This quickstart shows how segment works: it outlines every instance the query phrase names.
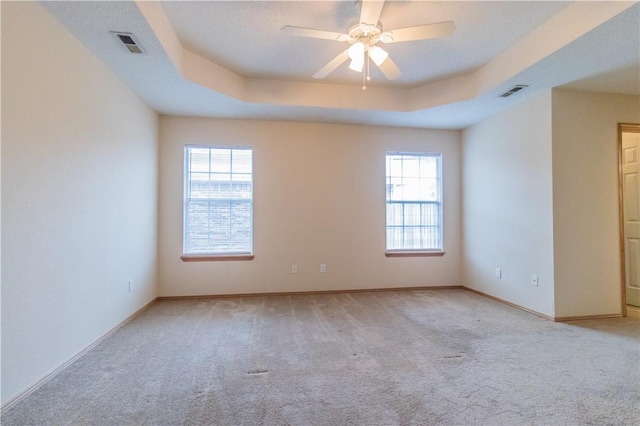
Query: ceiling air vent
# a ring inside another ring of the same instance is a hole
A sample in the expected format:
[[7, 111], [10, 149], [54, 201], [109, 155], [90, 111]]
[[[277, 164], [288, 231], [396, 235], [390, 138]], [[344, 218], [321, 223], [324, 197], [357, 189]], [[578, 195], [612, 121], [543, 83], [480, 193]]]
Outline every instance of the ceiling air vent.
[[112, 31], [112, 34], [114, 34], [128, 52], [129, 50], [130, 53], [141, 54], [145, 52], [135, 38], [135, 36], [131, 33], [122, 32], [118, 32]]
[[526, 85], [517, 85], [499, 96], [505, 98], [510, 96], [515, 93], [529, 86]]

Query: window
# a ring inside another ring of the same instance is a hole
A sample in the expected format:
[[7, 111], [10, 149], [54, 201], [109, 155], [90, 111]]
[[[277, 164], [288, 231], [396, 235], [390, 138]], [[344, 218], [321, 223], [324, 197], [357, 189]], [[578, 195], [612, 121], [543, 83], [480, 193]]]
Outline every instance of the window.
[[194, 146], [186, 145], [185, 150], [184, 226], [183, 243], [183, 260], [226, 258], [252, 259], [253, 232], [252, 148], [243, 147], [224, 147]]
[[386, 156], [386, 248], [388, 255], [400, 254], [438, 253], [442, 254], [443, 247], [442, 240], [442, 179], [441, 154], [419, 153], [388, 152]]

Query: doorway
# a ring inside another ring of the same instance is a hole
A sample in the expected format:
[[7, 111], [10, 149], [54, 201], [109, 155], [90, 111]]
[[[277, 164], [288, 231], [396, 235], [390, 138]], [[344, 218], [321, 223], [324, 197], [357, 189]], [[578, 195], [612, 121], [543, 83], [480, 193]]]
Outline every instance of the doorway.
[[631, 307], [640, 307], [640, 124], [633, 124], [621, 123], [618, 128], [619, 160], [619, 198], [621, 254], [622, 294], [622, 309], [623, 315], [627, 316], [627, 304]]

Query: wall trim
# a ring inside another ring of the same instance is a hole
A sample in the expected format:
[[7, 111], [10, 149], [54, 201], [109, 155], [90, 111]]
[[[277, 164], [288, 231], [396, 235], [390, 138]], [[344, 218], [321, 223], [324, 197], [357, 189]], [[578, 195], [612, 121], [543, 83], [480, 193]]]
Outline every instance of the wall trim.
[[621, 269], [621, 304], [622, 316], [627, 316], [628, 311], [626, 297], [626, 256], [624, 230], [624, 216], [623, 169], [623, 162], [622, 143], [623, 133], [640, 133], [640, 124], [636, 123], [618, 123], [618, 204], [619, 226], [619, 237]]
[[451, 286], [429, 286], [407, 287], [374, 288], [358, 289], [332, 290], [300, 291], [278, 292], [247, 293], [225, 294], [192, 295], [176, 296], [159, 296], [156, 300], [175, 300], [198, 299], [212, 299], [227, 298], [250, 297], [277, 296], [317, 295], [331, 294], [352, 293], [378, 292], [397, 291], [426, 290], [460, 290], [465, 288], [459, 285], [453, 285]]
[[157, 298], [153, 299], [137, 310], [115, 326], [103, 334], [59, 365], [51, 370], [25, 389], [4, 403], [0, 408], [0, 418], [13, 407], [25, 399], [72, 364], [77, 360], [93, 349], [121, 328], [138, 316], [156, 302]]
[[575, 316], [555, 317], [554, 320], [556, 322], [566, 322], [582, 320], [601, 319], [622, 318], [624, 314], [621, 313], [617, 314], [609, 314], [593, 315]]
[[270, 292], [250, 293], [216, 294], [172, 296], [158, 296], [156, 300], [177, 300], [200, 299], [217, 299], [247, 297], [282, 296], [311, 295], [319, 295], [349, 293], [384, 292], [391, 291], [434, 290], [464, 290], [523, 311], [541, 318], [554, 322], [564, 322], [581, 320], [619, 318], [624, 316], [620, 313], [595, 315], [573, 316], [560, 317], [550, 316], [522, 306], [488, 294], [463, 285], [453, 285], [449, 286], [428, 286], [406, 287], [393, 287], [358, 289], [332, 290], [300, 291]]
[[533, 315], [537, 316], [550, 321], [555, 321], [555, 318], [527, 308], [505, 300], [471, 288], [469, 287], [463, 286], [463, 290], [464, 289], [470, 292], [492, 300], [526, 312]]
[[636, 318], [640, 319], [640, 308], [633, 306], [630, 305], [626, 307], [626, 315], [627, 317]]
[[603, 319], [620, 318], [624, 316], [622, 313], [610, 314], [589, 315], [577, 316], [566, 316], [562, 317], [550, 316], [541, 313], [502, 299], [462, 285], [463, 289], [476, 294], [507, 305], [518, 309], [550, 321], [557, 322], [564, 322], [595, 319]]

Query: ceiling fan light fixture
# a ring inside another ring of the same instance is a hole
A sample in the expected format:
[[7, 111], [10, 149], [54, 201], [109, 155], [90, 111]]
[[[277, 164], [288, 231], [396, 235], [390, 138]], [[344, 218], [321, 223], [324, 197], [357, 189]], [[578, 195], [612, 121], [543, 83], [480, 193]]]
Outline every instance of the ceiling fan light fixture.
[[357, 59], [356, 57], [356, 59], [352, 59], [348, 69], [350, 69], [357, 72], [362, 72], [364, 65], [364, 59], [362, 58]]
[[363, 57], [365, 49], [364, 43], [360, 42], [356, 42], [349, 47], [348, 52], [348, 56], [351, 58], [352, 62], [355, 61], [363, 62], [364, 61]]
[[377, 46], [372, 46], [369, 50], [368, 55], [369, 53], [369, 56], [377, 66], [379, 66], [389, 57], [388, 52], [387, 52], [383, 49]]

